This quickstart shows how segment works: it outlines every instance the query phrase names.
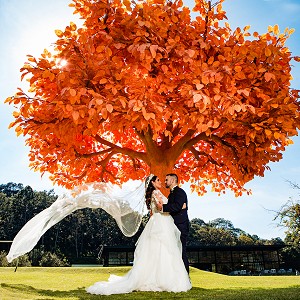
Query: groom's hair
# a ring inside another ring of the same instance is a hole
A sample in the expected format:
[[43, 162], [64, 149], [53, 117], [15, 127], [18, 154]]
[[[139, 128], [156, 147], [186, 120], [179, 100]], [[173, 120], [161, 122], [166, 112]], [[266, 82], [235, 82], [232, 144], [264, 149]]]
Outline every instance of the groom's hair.
[[176, 185], [178, 182], [178, 176], [174, 173], [170, 173], [165, 176], [170, 176], [174, 178], [175, 180]]

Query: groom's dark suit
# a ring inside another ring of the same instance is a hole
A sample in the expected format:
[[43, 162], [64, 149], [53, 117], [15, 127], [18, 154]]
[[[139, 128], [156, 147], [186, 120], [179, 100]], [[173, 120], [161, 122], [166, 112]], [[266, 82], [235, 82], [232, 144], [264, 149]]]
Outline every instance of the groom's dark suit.
[[[182, 253], [182, 258], [187, 272], [189, 272], [189, 265], [186, 252], [186, 248], [187, 238], [189, 230], [189, 221], [187, 211], [188, 209], [187, 196], [184, 190], [176, 186], [170, 193], [168, 197], [168, 203], [163, 205], [163, 212], [169, 212], [173, 218], [175, 224], [181, 233]], [[186, 203], [186, 209], [182, 209], [183, 203]]]

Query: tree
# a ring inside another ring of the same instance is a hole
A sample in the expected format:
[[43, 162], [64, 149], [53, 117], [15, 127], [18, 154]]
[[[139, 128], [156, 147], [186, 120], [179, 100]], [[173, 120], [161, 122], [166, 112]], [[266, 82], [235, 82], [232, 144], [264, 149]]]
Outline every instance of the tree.
[[[124, 236], [113, 218], [102, 209], [85, 209], [76, 211], [54, 226], [45, 233], [40, 240], [32, 253], [34, 264], [37, 264], [43, 253], [49, 251], [62, 254], [72, 260], [84, 257], [97, 257], [101, 245], [110, 246], [122, 246], [120, 245], [134, 246], [147, 220], [147, 215], [143, 219], [144, 223], [140, 227], [137, 233], [131, 238]], [[19, 187], [18, 192], [8, 196], [0, 192], [0, 239], [5, 240], [12, 240], [17, 233], [25, 224], [30, 219], [38, 213], [51, 205], [57, 198], [53, 191], [35, 191], [29, 186], [23, 187], [22, 184], [9, 183], [0, 185], [1, 189], [9, 194], [12, 187]]]
[[9, 125], [15, 128], [17, 135], [23, 134], [30, 149], [30, 167], [43, 173], [49, 172], [53, 181], [68, 188], [85, 183], [97, 181], [120, 183], [133, 179], [143, 179], [150, 171], [161, 177], [171, 171], [177, 173], [182, 181], [190, 181], [192, 189], [200, 195], [206, 192], [206, 186], [211, 185], [213, 190], [219, 193], [231, 188], [238, 196], [245, 191], [244, 184], [257, 176], [263, 176], [268, 163], [280, 160], [285, 147], [291, 143], [290, 137], [296, 135], [299, 127], [299, 95], [297, 90], [290, 88], [292, 59], [299, 61], [299, 57], [293, 57], [285, 43], [294, 30], [287, 28], [281, 33], [278, 26], [269, 26], [267, 33], [249, 32], [250, 27], [231, 29], [221, 5], [224, 0], [216, 1], [195, 0], [193, 11], [198, 15], [192, 19], [190, 8], [183, 6], [182, 0], [169, 1], [165, 0], [130, 1], [126, 0], [74, 0], [70, 5], [84, 21], [84, 26], [79, 28], [72, 22], [63, 30], [55, 30], [58, 37], [52, 52], [45, 50], [38, 59], [28, 54], [28, 60], [21, 70], [22, 78], [27, 77], [30, 85], [29, 93], [21, 89], [13, 96], [6, 99], [9, 104], [19, 107], [14, 113], [15, 121]]
[[215, 219], [209, 222], [209, 224], [212, 228], [213, 227], [221, 229], [222, 228], [226, 230], [233, 230], [234, 228], [234, 226], [232, 222], [228, 220], [226, 220], [223, 218], [219, 218]]
[[[289, 244], [293, 244], [299, 247], [300, 243], [300, 239], [299, 235], [300, 231], [300, 204], [299, 200], [295, 200], [291, 198], [280, 208], [280, 209], [276, 214], [274, 220], [279, 220], [279, 225], [284, 226], [286, 229], [286, 240]], [[297, 184], [289, 181], [289, 182], [292, 187], [292, 188], [300, 190], [300, 186]], [[299, 250], [300, 252], [300, 247]]]
[[9, 197], [16, 194], [21, 190], [23, 189], [23, 184], [19, 183], [18, 184], [10, 182], [6, 184], [1, 184], [0, 187], [0, 193], [4, 193], [5, 195]]
[[188, 245], [197, 246], [231, 246], [236, 245], [236, 239], [234, 235], [229, 231], [225, 229], [221, 228], [216, 228], [208, 226], [200, 226], [195, 232], [195, 227], [193, 228], [192, 226], [191, 235], [191, 240], [189, 237], [188, 241]]
[[208, 225], [215, 228], [219, 229], [223, 229], [230, 232], [231, 234], [237, 238], [242, 235], [246, 235], [245, 231], [244, 231], [239, 228], [235, 228], [232, 222], [223, 218], [218, 218], [209, 222]]
[[238, 238], [238, 244], [241, 245], [253, 245], [255, 244], [255, 240], [249, 235], [245, 234], [241, 234]]
[[[282, 252], [283, 257], [287, 267], [292, 267], [300, 269], [300, 239], [299, 235], [300, 231], [300, 201], [290, 198], [280, 209], [276, 214], [274, 220], [278, 220], [280, 225], [286, 228], [285, 234], [286, 234], [284, 241], [286, 245]], [[289, 181], [290, 185], [295, 189], [300, 190], [300, 186], [297, 184]]]
[[35, 191], [34, 192], [30, 186], [23, 187], [23, 185], [19, 183], [20, 184], [10, 183], [4, 184], [1, 185], [1, 190], [6, 192], [4, 193], [0, 193], [0, 238], [4, 240], [12, 240], [15, 236], [25, 224], [28, 221], [35, 215], [44, 209], [52, 204], [57, 198], [57, 197], [52, 190], [48, 192], [44, 191], [39, 192]]

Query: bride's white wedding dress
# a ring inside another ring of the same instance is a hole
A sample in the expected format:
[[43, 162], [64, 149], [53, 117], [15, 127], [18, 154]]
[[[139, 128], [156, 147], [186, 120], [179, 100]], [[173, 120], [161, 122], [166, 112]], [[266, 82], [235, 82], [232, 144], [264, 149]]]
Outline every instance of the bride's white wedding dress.
[[155, 205], [158, 198], [162, 198], [165, 204], [168, 200], [159, 190], [155, 190], [152, 195], [151, 204], [152, 215], [149, 220], [144, 229], [136, 244], [136, 248], [134, 254], [134, 261], [132, 269], [125, 276], [110, 275], [108, 281], [97, 282], [86, 289], [87, 293], [106, 295], [128, 293], [134, 291], [160, 291], [177, 292], [188, 291], [191, 287], [189, 277], [182, 260], [182, 248], [180, 240], [180, 232], [175, 225], [172, 217], [167, 213], [162, 213], [157, 210]]

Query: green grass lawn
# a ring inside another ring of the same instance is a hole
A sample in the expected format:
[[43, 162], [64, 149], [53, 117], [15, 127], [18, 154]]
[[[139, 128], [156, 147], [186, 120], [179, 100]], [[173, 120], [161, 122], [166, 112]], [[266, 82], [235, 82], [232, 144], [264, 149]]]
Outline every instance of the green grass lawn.
[[28, 267], [18, 268], [17, 272], [14, 272], [14, 268], [6, 268], [2, 267], [0, 270], [0, 300], [15, 300], [38, 299], [42, 300], [59, 299], [77, 300], [102, 299], [145, 299], [149, 300], [154, 299], [178, 299], [229, 300], [233, 299], [246, 300], [286, 300], [291, 299], [296, 300], [300, 300], [300, 276], [228, 276], [202, 271], [192, 268], [190, 273], [193, 287], [188, 293], [146, 292], [135, 292], [123, 295], [101, 296], [87, 294], [84, 289], [97, 281], [108, 279], [110, 273], [121, 275], [127, 272], [130, 268], [126, 267], [104, 268], [100, 267], [88, 268], [40, 268]]

